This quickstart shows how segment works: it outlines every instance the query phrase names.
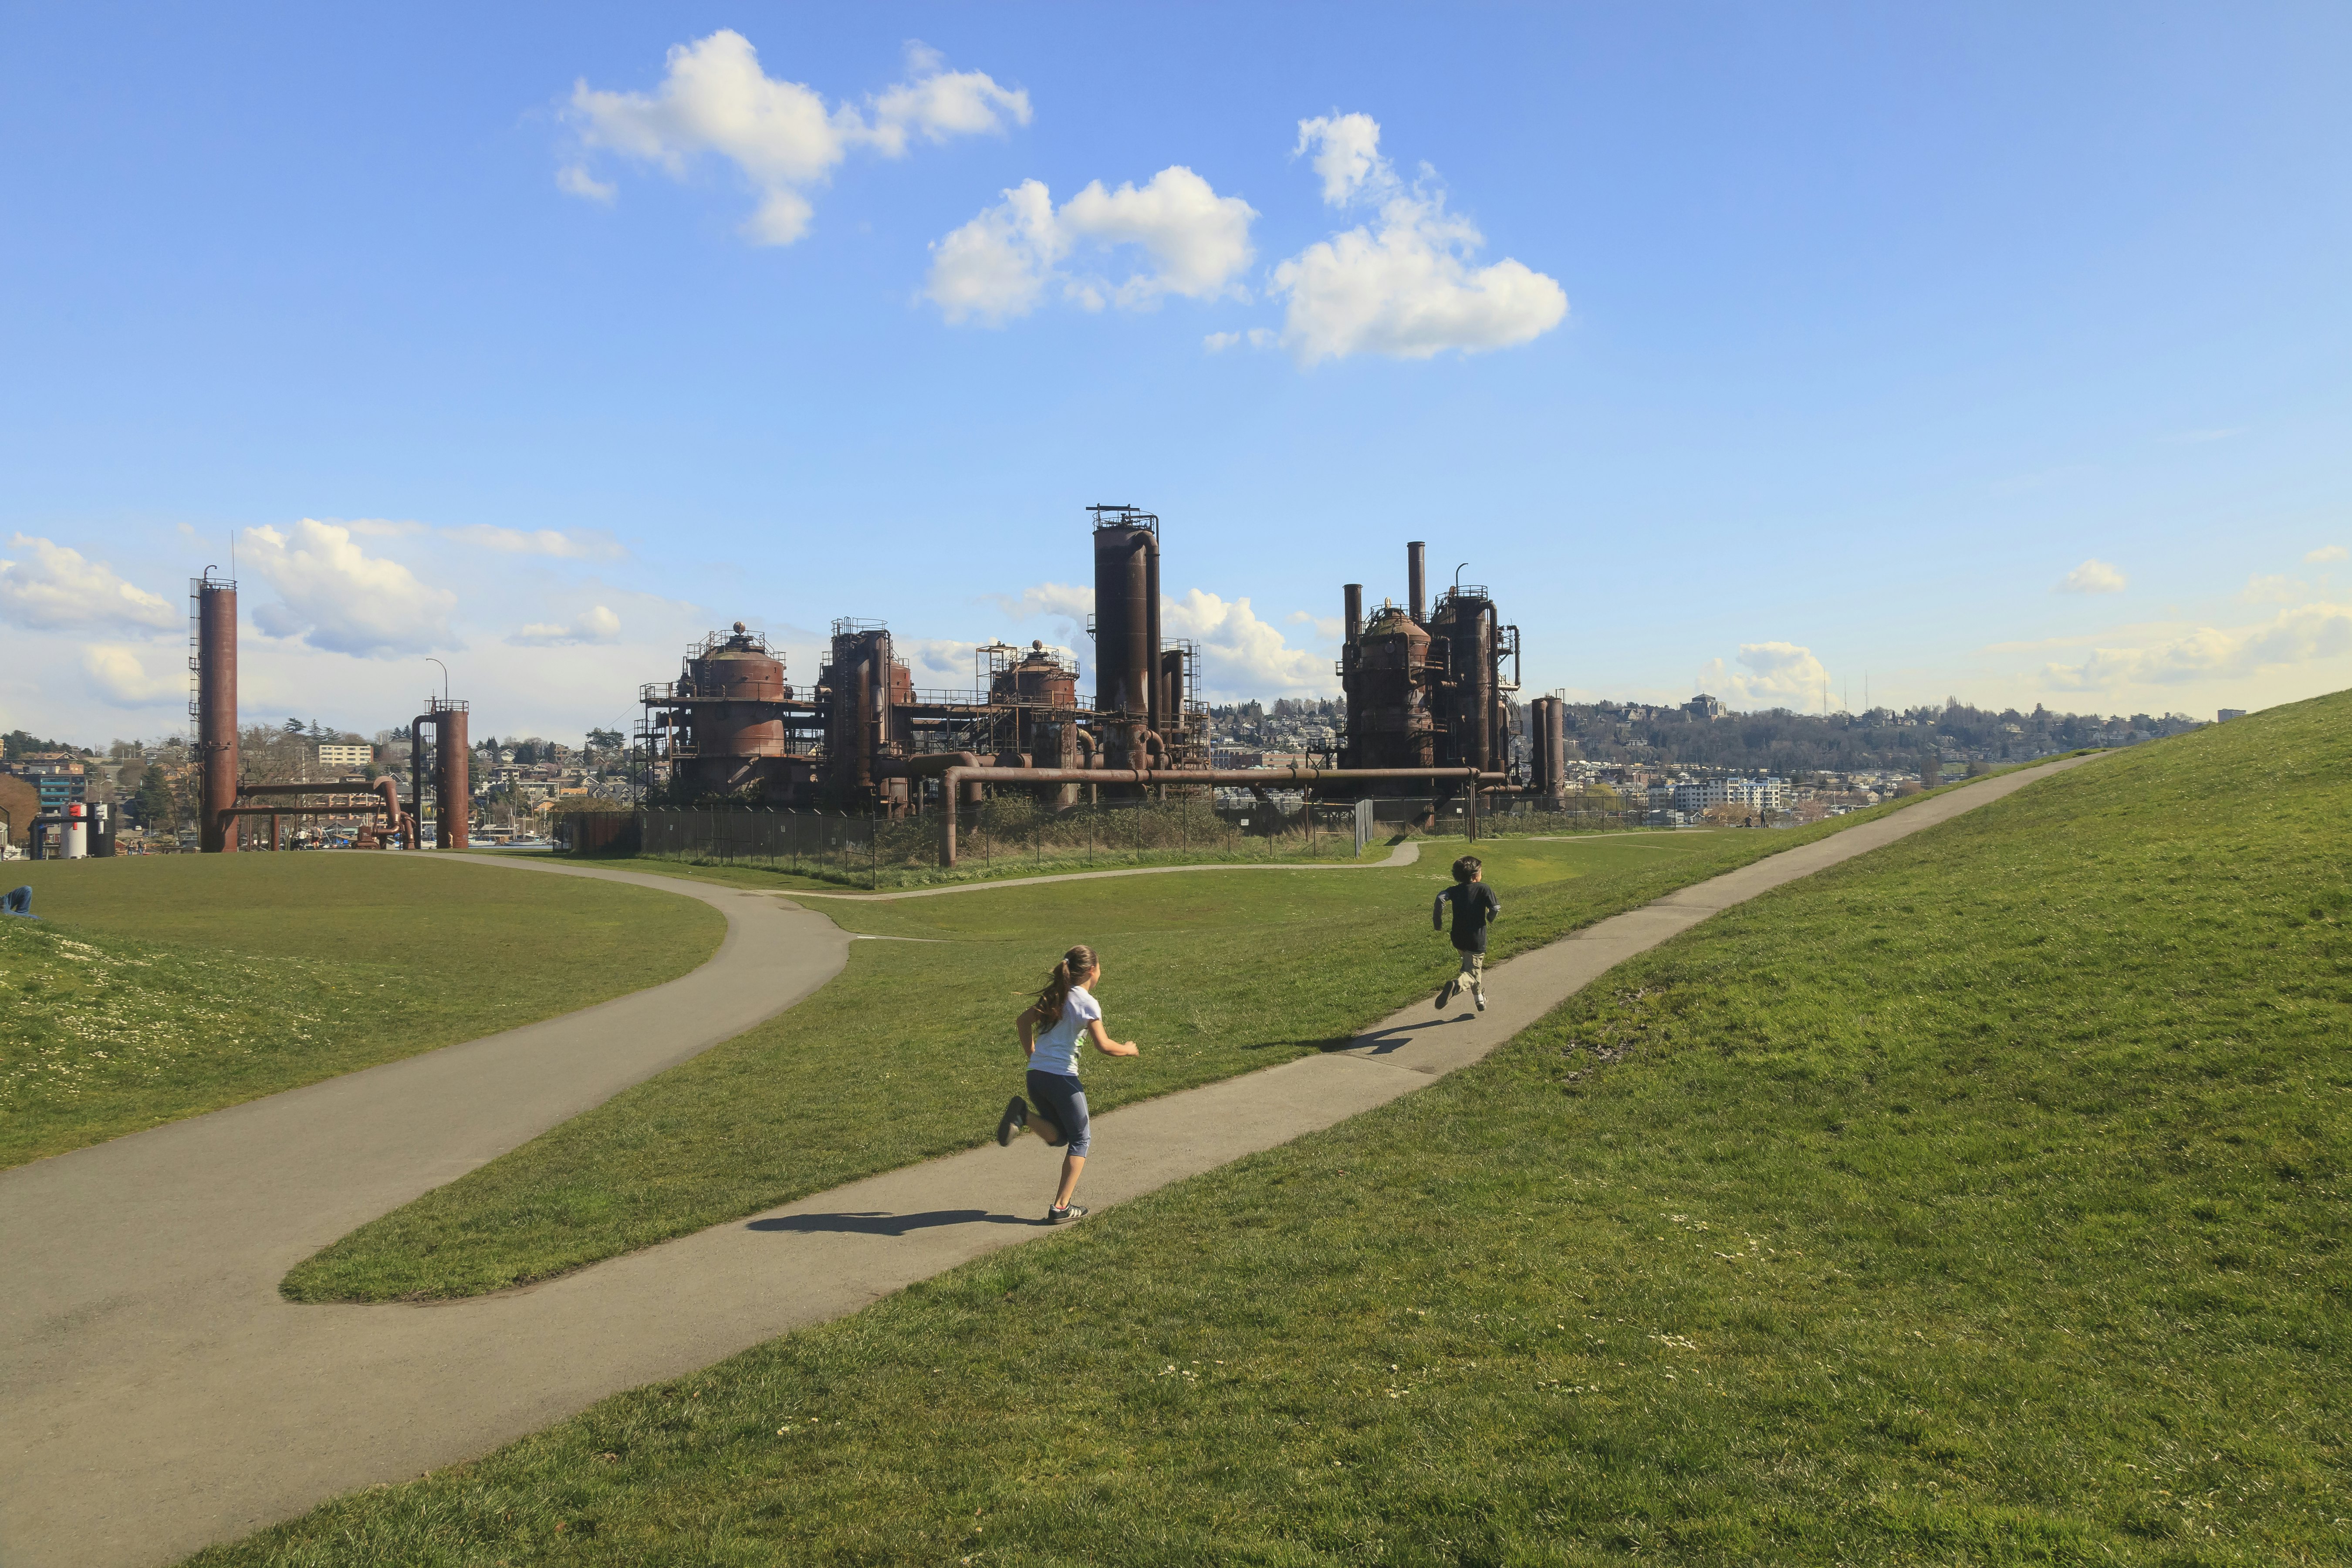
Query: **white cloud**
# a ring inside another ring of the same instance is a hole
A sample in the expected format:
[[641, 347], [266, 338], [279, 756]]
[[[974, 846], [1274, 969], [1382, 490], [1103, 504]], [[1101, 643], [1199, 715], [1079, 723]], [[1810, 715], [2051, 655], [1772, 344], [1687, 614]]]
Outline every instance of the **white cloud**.
[[1093, 610], [1093, 592], [1090, 586], [1047, 582], [1023, 589], [1017, 595], [990, 595], [984, 597], [1015, 620], [1045, 616], [1080, 623]]
[[165, 671], [161, 676], [149, 673], [139, 649], [119, 644], [98, 644], [84, 648], [81, 665], [91, 689], [109, 703], [122, 707], [142, 707], [185, 699], [188, 675], [178, 659], [164, 658]]
[[621, 624], [617, 616], [605, 605], [596, 605], [570, 623], [530, 623], [506, 639], [510, 645], [524, 647], [556, 647], [609, 644], [620, 642]]
[[10, 542], [17, 559], [0, 560], [0, 618], [33, 628], [99, 627], [130, 625], [165, 631], [182, 626], [185, 615], [163, 598], [128, 583], [105, 563], [89, 561], [74, 550], [43, 538], [16, 533]]
[[1034, 310], [1067, 244], [1055, 221], [1049, 189], [1034, 178], [1003, 193], [1003, 200], [931, 245], [932, 265], [924, 290], [950, 325], [973, 321], [993, 326]]
[[385, 558], [370, 556], [355, 542], [350, 528], [304, 518], [286, 531], [263, 526], [244, 531], [242, 547], [262, 579], [278, 593], [279, 602], [255, 609], [254, 622], [270, 637], [301, 637], [313, 648], [369, 658], [384, 658], [451, 645], [455, 640], [447, 622], [456, 596], [421, 583], [406, 566]]
[[541, 530], [528, 531], [485, 524], [446, 528], [441, 531], [446, 537], [464, 543], [505, 553], [533, 554], [570, 560], [615, 560], [626, 553], [617, 542], [602, 531]]
[[2267, 622], [2243, 628], [2197, 627], [2138, 647], [2096, 648], [2082, 664], [2046, 666], [2045, 676], [2053, 684], [2066, 689], [2101, 689], [2137, 685], [2175, 685], [2210, 679], [2237, 679], [2352, 652], [2352, 606], [2313, 603], [2282, 611]]
[[2352, 554], [2342, 545], [2332, 545], [2313, 550], [2303, 558], [2305, 564], [2319, 564], [2343, 561]]
[[1428, 167], [1412, 189], [1402, 188], [1377, 150], [1379, 127], [1369, 116], [1355, 114], [1300, 122], [1299, 152], [1313, 144], [1327, 201], [1340, 205], [1360, 196], [1381, 198], [1377, 219], [1316, 243], [1274, 268], [1272, 291], [1287, 300], [1282, 339], [1302, 366], [1360, 353], [1422, 360], [1449, 350], [1473, 353], [1524, 344], [1561, 323], [1569, 305], [1559, 282], [1509, 258], [1479, 268], [1470, 259], [1485, 240], [1473, 224], [1445, 212], [1445, 192]]
[[1741, 644], [1737, 656], [1737, 670], [1719, 658], [1709, 661], [1698, 674], [1699, 688], [1736, 706], [1816, 708], [1830, 682], [1828, 672], [1810, 648], [1784, 641]]
[[2074, 594], [2100, 594], [2122, 592], [2128, 586], [2124, 574], [2112, 564], [2094, 558], [2086, 560], [2064, 576], [2053, 588], [2053, 592]]
[[617, 195], [617, 186], [613, 183], [597, 180], [583, 163], [573, 163], [561, 167], [555, 176], [558, 188], [567, 194], [605, 205], [613, 204]]
[[[1195, 588], [1181, 597], [1162, 596], [1162, 630], [1168, 637], [1188, 637], [1201, 644], [1203, 696], [1216, 699], [1336, 694], [1337, 685], [1328, 652], [1290, 647], [1281, 630], [1257, 617], [1248, 597], [1230, 601]], [[1052, 617], [1070, 625], [1074, 636], [1094, 606], [1090, 587], [1048, 583], [1026, 588], [1017, 595], [989, 595], [1011, 618]], [[1339, 625], [1307, 616], [1305, 621], [1328, 642], [1337, 640]]]
[[1396, 180], [1387, 160], [1379, 153], [1380, 126], [1369, 114], [1352, 113], [1300, 120], [1294, 158], [1316, 149], [1310, 163], [1322, 180], [1325, 202], [1342, 206], [1368, 187], [1378, 190], [1392, 186]]
[[1263, 348], [1275, 342], [1275, 334], [1270, 329], [1257, 328], [1245, 331], [1223, 331], [1207, 334], [1202, 341], [1208, 353], [1220, 353], [1246, 342], [1252, 348]]
[[2251, 575], [2247, 584], [2237, 596], [2242, 602], [2252, 604], [2269, 603], [2292, 603], [2305, 596], [2307, 591], [2305, 584], [2283, 574], [2258, 575]]
[[1026, 126], [1033, 117], [1026, 91], [1003, 89], [984, 72], [947, 72], [943, 55], [917, 42], [908, 46], [908, 68], [915, 79], [891, 87], [874, 99], [875, 120], [867, 137], [887, 157], [903, 155], [910, 134], [938, 144], [959, 135], [1004, 132], [1007, 121]]
[[908, 665], [912, 683], [919, 689], [970, 689], [977, 684], [974, 676], [975, 644], [950, 639], [906, 637], [893, 635], [894, 656]]
[[[1047, 186], [1034, 178], [1002, 193], [1003, 198], [933, 245], [931, 271], [923, 291], [951, 325], [972, 321], [993, 326], [1033, 310], [1051, 283], [1059, 283], [1066, 297], [1086, 308], [1150, 309], [1169, 294], [1202, 300], [1243, 294], [1239, 279], [1255, 259], [1248, 229], [1258, 214], [1238, 196], [1218, 196], [1209, 183], [1187, 167], [1172, 164], [1139, 187], [1129, 182], [1113, 191], [1094, 181], [1056, 211]], [[1131, 245], [1147, 259], [1121, 279], [1064, 268], [1062, 264], [1084, 244], [1106, 253]]]
[[[825, 182], [852, 149], [864, 146], [893, 158], [903, 155], [915, 138], [935, 142], [1028, 123], [1032, 112], [1026, 92], [1003, 89], [982, 72], [948, 72], [940, 55], [918, 44], [909, 47], [910, 79], [871, 98], [872, 117], [849, 104], [832, 106], [812, 87], [767, 76], [751, 42], [725, 28], [693, 43], [671, 47], [664, 81], [653, 93], [598, 90], [578, 80], [572, 98], [572, 120], [584, 143], [658, 165], [674, 177], [684, 178], [696, 157], [709, 152], [731, 161], [759, 193], [758, 205], [743, 229], [757, 244], [789, 245], [805, 234], [813, 210], [804, 192]], [[595, 190], [566, 183], [567, 170], [558, 182], [574, 194], [604, 200]], [[587, 187], [599, 185], [582, 165], [572, 165]]]
[[1163, 599], [1162, 624], [1166, 635], [1193, 638], [1202, 645], [1203, 696], [1221, 698], [1285, 696], [1328, 696], [1337, 691], [1337, 681], [1328, 655], [1290, 647], [1280, 630], [1257, 617], [1247, 596], [1230, 601], [1193, 588], [1182, 597]]

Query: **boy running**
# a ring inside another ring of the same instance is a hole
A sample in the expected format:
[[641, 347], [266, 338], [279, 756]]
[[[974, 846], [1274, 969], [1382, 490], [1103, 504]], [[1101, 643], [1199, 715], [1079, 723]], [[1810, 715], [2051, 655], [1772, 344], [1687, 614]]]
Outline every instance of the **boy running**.
[[1045, 1218], [1049, 1225], [1071, 1224], [1088, 1211], [1070, 1202], [1090, 1146], [1089, 1115], [1076, 1065], [1081, 1039], [1090, 1039], [1100, 1053], [1119, 1058], [1139, 1055], [1137, 1044], [1112, 1042], [1103, 1026], [1101, 1009], [1089, 991], [1100, 977], [1101, 964], [1092, 950], [1082, 945], [1067, 950], [1033, 1006], [1020, 1014], [1015, 1023], [1028, 1059], [1026, 1088], [1037, 1103], [1034, 1113], [1021, 1095], [1013, 1097], [1001, 1119], [996, 1140], [1003, 1146], [1022, 1131], [1032, 1131], [1050, 1146], [1066, 1146], [1058, 1191]]
[[1483, 988], [1483, 963], [1486, 946], [1486, 929], [1500, 914], [1500, 905], [1492, 889], [1482, 882], [1482, 863], [1475, 856], [1464, 856], [1452, 865], [1454, 885], [1439, 894], [1433, 908], [1433, 927], [1443, 930], [1447, 904], [1453, 907], [1452, 942], [1460, 957], [1460, 972], [1443, 985], [1434, 1001], [1435, 1009], [1442, 1012], [1464, 989], [1468, 991], [1480, 1013], [1486, 1009]]

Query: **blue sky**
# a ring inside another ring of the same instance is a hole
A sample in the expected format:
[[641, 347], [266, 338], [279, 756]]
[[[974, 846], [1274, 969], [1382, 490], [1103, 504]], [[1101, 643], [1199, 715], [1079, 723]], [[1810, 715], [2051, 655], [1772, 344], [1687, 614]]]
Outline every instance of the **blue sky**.
[[1086, 503], [1132, 500], [1163, 516], [1171, 627], [1202, 638], [1218, 696], [1328, 693], [1341, 582], [1402, 597], [1404, 540], [1492, 587], [1526, 636], [1529, 690], [1807, 706], [1963, 700], [2119, 711], [2252, 707], [2352, 685], [2352, 13], [2339, 7], [1188, 6], [404, 8], [397, 14], [7, 7], [0, 28], [0, 722], [90, 742], [171, 729], [184, 710], [184, 580], [237, 543], [247, 711], [373, 730], [405, 717], [445, 658], [484, 732], [564, 734], [622, 719], [694, 636], [739, 617], [766, 629], [804, 679], [833, 616], [887, 617], [929, 686], [964, 685], [975, 640], [1082, 641]]

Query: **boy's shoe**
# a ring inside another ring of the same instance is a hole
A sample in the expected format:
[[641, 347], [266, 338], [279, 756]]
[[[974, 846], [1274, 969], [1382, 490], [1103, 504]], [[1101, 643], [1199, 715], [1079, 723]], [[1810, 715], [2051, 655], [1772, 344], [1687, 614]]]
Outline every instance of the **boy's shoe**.
[[1479, 1012], [1484, 1012], [1486, 1008], [1486, 1003], [1482, 988], [1474, 990], [1472, 994], [1475, 1008]]
[[1046, 1218], [1046, 1224], [1056, 1226], [1072, 1224], [1085, 1217], [1089, 1211], [1083, 1205], [1071, 1205], [1065, 1206], [1050, 1206]]
[[1011, 1099], [1000, 1121], [995, 1139], [1001, 1146], [1008, 1146], [1013, 1138], [1026, 1129], [1029, 1110], [1024, 1099], [1018, 1094]]
[[1440, 990], [1433, 1004], [1434, 1009], [1442, 1012], [1452, 999], [1454, 990], [1454, 983], [1449, 980]]

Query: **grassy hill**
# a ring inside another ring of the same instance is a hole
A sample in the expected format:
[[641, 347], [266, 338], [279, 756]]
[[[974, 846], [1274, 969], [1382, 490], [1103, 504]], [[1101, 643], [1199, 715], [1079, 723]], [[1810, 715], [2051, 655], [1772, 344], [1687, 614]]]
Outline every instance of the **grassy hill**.
[[1486, 1062], [1385, 1109], [677, 1381], [626, 1394], [477, 1463], [341, 1500], [199, 1563], [2312, 1563], [2352, 1559], [2352, 1279], [2345, 1175], [2352, 1151], [2351, 700], [2337, 696], [2119, 754], [1722, 916], [1615, 973]]
[[467, 864], [428, 864], [348, 852], [133, 858], [10, 865], [9, 873], [34, 887], [38, 922], [0, 918], [0, 1166], [10, 1165], [592, 1005], [677, 976], [706, 960], [724, 933], [723, 917], [701, 902], [644, 889]]

